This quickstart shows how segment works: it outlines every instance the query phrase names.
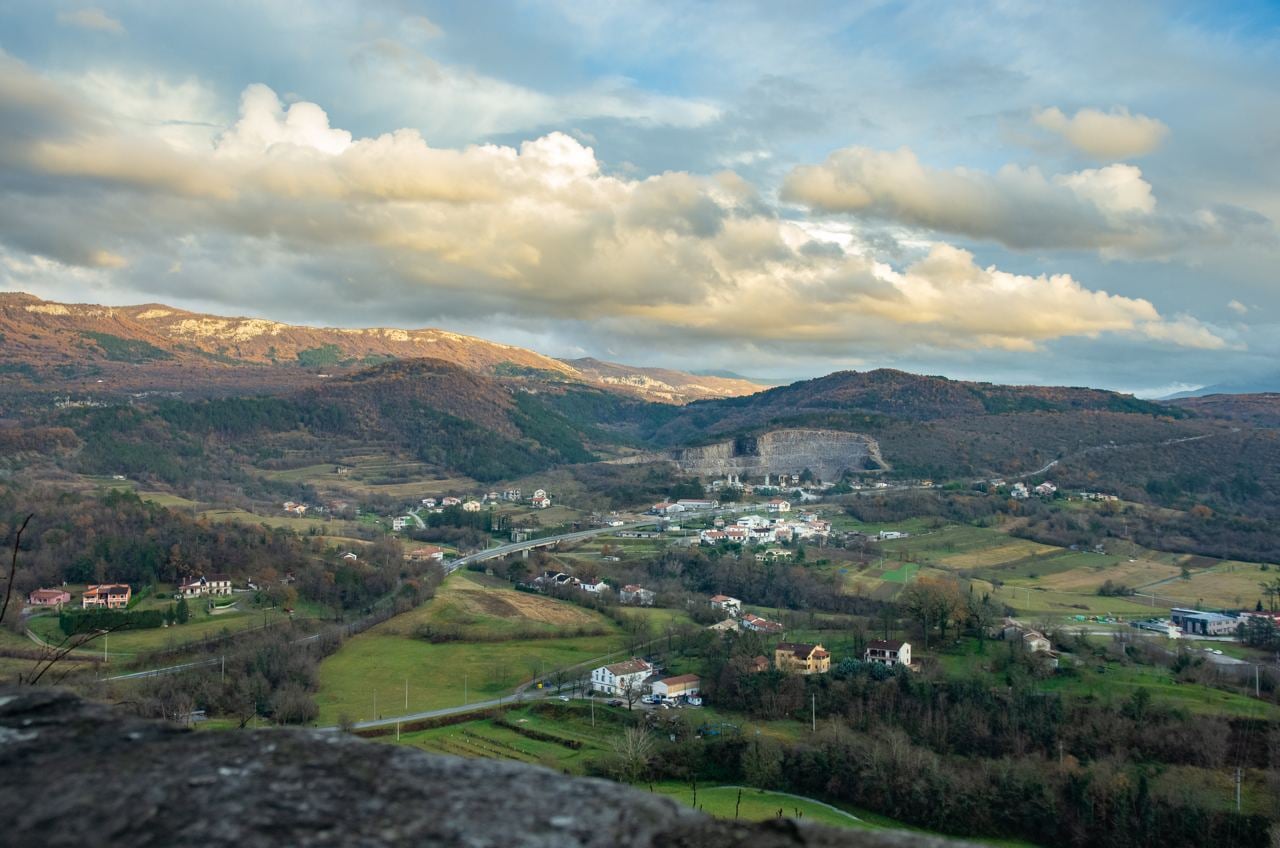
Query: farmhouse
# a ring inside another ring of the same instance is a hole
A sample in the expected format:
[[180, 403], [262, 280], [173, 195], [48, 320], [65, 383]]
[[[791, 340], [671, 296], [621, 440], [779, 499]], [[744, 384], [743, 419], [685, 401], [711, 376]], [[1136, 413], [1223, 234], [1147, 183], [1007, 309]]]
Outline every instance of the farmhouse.
[[830, 655], [820, 644], [816, 645], [804, 643], [783, 643], [776, 645], [774, 656], [774, 665], [780, 671], [788, 673], [807, 675], [827, 673], [830, 669]]
[[619, 696], [639, 693], [644, 681], [653, 673], [653, 667], [645, 660], [634, 657], [626, 661], [594, 669], [591, 674], [591, 686], [593, 690], [605, 694]]
[[413, 549], [406, 554], [404, 558], [409, 561], [414, 562], [435, 561], [439, 562], [443, 561], [445, 553], [444, 549], [436, 546], [426, 546]]
[[232, 593], [230, 577], [226, 575], [216, 574], [207, 578], [203, 576], [187, 580], [179, 586], [178, 593], [181, 597], [190, 598], [208, 595], [228, 595]]
[[767, 507], [770, 512], [775, 512], [779, 513], [788, 512], [791, 510], [791, 504], [787, 500], [779, 498], [773, 498], [768, 502]]
[[446, 507], [457, 506], [461, 504], [462, 502], [460, 498], [452, 496], [447, 496], [441, 499], [441, 506]]
[[65, 604], [70, 603], [71, 599], [70, 593], [61, 589], [42, 589], [31, 592], [28, 597], [28, 604], [32, 606], [49, 606], [60, 607]]
[[395, 531], [400, 531], [409, 526], [412, 522], [412, 518], [407, 515], [393, 518], [392, 525], [392, 529]]
[[779, 548], [771, 548], [754, 554], [755, 560], [759, 562], [771, 561], [777, 561], [781, 560], [786, 561], [791, 560], [794, 556], [794, 552], [790, 550]]
[[738, 620], [734, 618], [727, 618], [722, 621], [709, 626], [707, 629], [717, 632], [722, 635], [729, 632], [737, 632], [740, 628]]
[[741, 600], [732, 597], [719, 594], [710, 597], [710, 604], [712, 608], [724, 611], [735, 617], [741, 613]]
[[541, 509], [549, 508], [551, 505], [551, 501], [549, 497], [543, 496], [535, 496], [531, 500], [531, 505], [536, 508]]
[[755, 632], [774, 635], [780, 635], [784, 632], [784, 628], [781, 623], [769, 620], [755, 615], [751, 613], [746, 613], [741, 620], [741, 624], [743, 629]]
[[668, 516], [676, 514], [684, 511], [684, 507], [677, 503], [667, 502], [659, 502], [651, 507], [649, 511], [651, 514]]
[[895, 640], [871, 640], [864, 652], [863, 661], [891, 666], [899, 665], [910, 666], [911, 662], [911, 647], [909, 643]]
[[466, 512], [478, 512], [482, 510], [482, 505], [479, 501], [473, 500], [468, 500], [462, 504], [462, 510]]
[[124, 584], [98, 584], [88, 586], [82, 597], [82, 608], [99, 607], [110, 609], [125, 609], [131, 599], [131, 587]]
[[699, 694], [700, 686], [700, 678], [694, 674], [687, 674], [667, 678], [654, 682], [651, 688], [652, 694], [663, 698], [695, 697]]
[[620, 602], [624, 604], [633, 604], [643, 606], [652, 606], [655, 599], [655, 593], [636, 584], [628, 584], [623, 587], [619, 594]]

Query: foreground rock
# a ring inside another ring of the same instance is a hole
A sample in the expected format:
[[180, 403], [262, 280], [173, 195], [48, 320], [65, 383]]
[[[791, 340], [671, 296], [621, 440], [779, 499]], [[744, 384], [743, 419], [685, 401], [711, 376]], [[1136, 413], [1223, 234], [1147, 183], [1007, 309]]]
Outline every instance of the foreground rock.
[[61, 691], [0, 689], [0, 842], [7, 846], [278, 846], [396, 846], [598, 848], [641, 846], [753, 846], [941, 846], [958, 844], [914, 835], [830, 830], [782, 821], [748, 826], [713, 820], [656, 796], [604, 781], [568, 778], [544, 769], [504, 762], [436, 756], [319, 731], [190, 732], [167, 725], [128, 717]]

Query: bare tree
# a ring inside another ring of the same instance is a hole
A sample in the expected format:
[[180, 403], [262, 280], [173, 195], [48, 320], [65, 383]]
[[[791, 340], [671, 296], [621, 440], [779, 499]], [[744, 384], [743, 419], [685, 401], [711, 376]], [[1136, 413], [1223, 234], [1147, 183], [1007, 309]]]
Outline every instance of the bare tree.
[[627, 782], [634, 782], [642, 776], [647, 768], [654, 745], [652, 736], [642, 727], [629, 727], [619, 736], [615, 738], [613, 746], [618, 758], [620, 776]]
[[628, 676], [620, 686], [621, 693], [627, 705], [628, 710], [632, 709], [634, 704], [639, 700], [642, 694], [640, 685], [636, 683], [635, 678]]

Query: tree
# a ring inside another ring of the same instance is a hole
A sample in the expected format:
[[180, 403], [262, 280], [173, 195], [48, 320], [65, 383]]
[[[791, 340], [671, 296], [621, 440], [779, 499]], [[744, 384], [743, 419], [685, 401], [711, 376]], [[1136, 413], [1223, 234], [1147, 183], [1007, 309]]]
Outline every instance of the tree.
[[186, 624], [190, 619], [190, 609], [186, 597], [179, 599], [175, 614], [175, 619], [178, 624]]
[[634, 704], [639, 700], [642, 694], [640, 684], [632, 677], [627, 677], [622, 684], [620, 688], [628, 710], [632, 709]]
[[653, 739], [643, 727], [629, 727], [619, 736], [615, 738], [613, 746], [618, 759], [618, 775], [626, 782], [636, 782], [647, 770], [653, 747]]

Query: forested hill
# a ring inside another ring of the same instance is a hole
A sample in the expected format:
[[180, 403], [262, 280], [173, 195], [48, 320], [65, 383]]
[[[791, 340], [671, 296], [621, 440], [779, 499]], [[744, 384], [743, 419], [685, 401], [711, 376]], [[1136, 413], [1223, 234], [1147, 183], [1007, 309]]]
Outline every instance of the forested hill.
[[232, 474], [228, 454], [268, 450], [280, 438], [299, 445], [336, 440], [386, 445], [437, 466], [485, 481], [514, 477], [563, 463], [589, 462], [595, 458], [586, 446], [586, 432], [547, 404], [544, 398], [438, 360], [421, 359], [384, 364], [304, 390], [273, 396], [236, 397], [199, 401], [162, 400], [153, 404], [70, 410], [58, 415], [53, 423], [73, 430], [85, 444], [76, 457], [83, 471], [155, 477], [167, 483], [203, 472]]

